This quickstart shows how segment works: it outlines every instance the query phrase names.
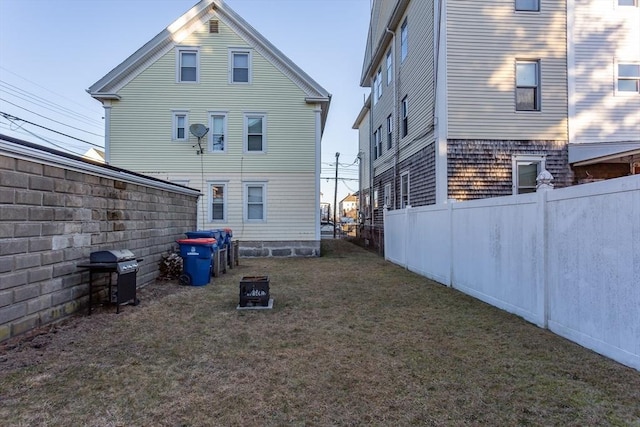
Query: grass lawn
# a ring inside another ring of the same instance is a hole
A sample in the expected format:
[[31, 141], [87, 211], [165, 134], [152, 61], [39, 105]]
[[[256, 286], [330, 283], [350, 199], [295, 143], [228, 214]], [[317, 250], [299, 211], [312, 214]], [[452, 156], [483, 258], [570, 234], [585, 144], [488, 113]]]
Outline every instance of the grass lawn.
[[[29, 338], [6, 343], [0, 347], [0, 424], [4, 426], [256, 426], [560, 425], [640, 425], [640, 372], [630, 369], [472, 298], [407, 271], [345, 241], [322, 241], [324, 256], [313, 259], [241, 259], [241, 265], [204, 287], [181, 287], [173, 282], [158, 282], [140, 291], [141, 305], [124, 307], [118, 316], [112, 307], [98, 309], [91, 317], [81, 315]], [[273, 310], [236, 311], [241, 276], [269, 275]]]

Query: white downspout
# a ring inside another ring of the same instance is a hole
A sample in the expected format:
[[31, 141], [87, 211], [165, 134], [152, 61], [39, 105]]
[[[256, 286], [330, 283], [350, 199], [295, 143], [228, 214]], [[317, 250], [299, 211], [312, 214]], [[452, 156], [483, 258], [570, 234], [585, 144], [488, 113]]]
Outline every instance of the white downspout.
[[447, 202], [448, 196], [448, 180], [447, 143], [448, 131], [447, 74], [447, 53], [446, 0], [439, 0], [436, 4], [438, 9], [434, 15], [436, 21], [435, 54], [436, 65], [435, 69], [436, 75], [436, 101], [434, 123], [436, 130], [435, 152], [436, 156], [436, 204], [442, 204]]
[[321, 116], [322, 112], [322, 108], [318, 105], [314, 111], [315, 113], [315, 148], [316, 152], [315, 161], [315, 214], [315, 240], [320, 241], [321, 237], [320, 228], [321, 219], [320, 214], [320, 182], [321, 160], [321, 138], [322, 134], [321, 130], [322, 122]]
[[110, 164], [110, 133], [111, 111], [111, 100], [104, 100], [103, 103], [104, 113], [105, 111], [104, 120], [104, 124], [105, 128], [104, 135], [105, 161], [106, 164]]

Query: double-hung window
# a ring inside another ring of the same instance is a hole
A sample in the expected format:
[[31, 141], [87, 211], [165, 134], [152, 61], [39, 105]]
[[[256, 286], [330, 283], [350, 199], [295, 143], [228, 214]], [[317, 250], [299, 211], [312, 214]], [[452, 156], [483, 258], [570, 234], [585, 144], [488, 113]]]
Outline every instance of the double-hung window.
[[393, 142], [393, 124], [392, 115], [389, 115], [386, 120], [387, 124], [387, 148], [388, 150], [392, 148]]
[[408, 52], [408, 23], [407, 19], [405, 19], [401, 27], [400, 47], [401, 53], [401, 62], [405, 62], [404, 61], [407, 56]]
[[374, 145], [373, 149], [374, 153], [374, 159], [375, 159], [379, 158], [382, 154], [381, 130], [381, 127], [379, 127], [374, 133]]
[[392, 209], [391, 203], [392, 197], [391, 188], [391, 183], [386, 183], [384, 189], [384, 207], [385, 205], [388, 209]]
[[410, 205], [410, 197], [409, 199], [410, 187], [409, 172], [405, 172], [401, 174], [400, 187], [400, 196], [401, 208], [403, 209]]
[[178, 47], [176, 51], [176, 81], [179, 83], [195, 83], [199, 82], [199, 49], [196, 47]]
[[406, 137], [408, 133], [408, 113], [409, 115], [408, 106], [408, 98], [405, 96], [402, 101], [402, 137]]
[[266, 114], [251, 114], [247, 113], [244, 117], [244, 151], [257, 153], [266, 152]]
[[229, 54], [230, 68], [230, 83], [244, 83], [246, 84], [251, 83], [252, 75], [252, 71], [251, 66], [252, 58], [250, 50], [230, 50]]
[[375, 79], [376, 88], [375, 93], [377, 94], [377, 98], [378, 100], [381, 98], [382, 94], [383, 87], [382, 82], [382, 68], [379, 68]]
[[262, 222], [266, 221], [266, 183], [244, 183], [245, 197], [245, 220], [249, 222]]
[[540, 111], [540, 64], [538, 60], [516, 60], [516, 111]]
[[636, 63], [617, 63], [617, 91], [620, 92], [640, 94], [640, 62]]
[[513, 195], [518, 194], [531, 193], [536, 191], [537, 179], [538, 175], [545, 169], [545, 156], [525, 155], [517, 155], [512, 158], [512, 177]]
[[536, 12], [540, 10], [540, 0], [515, 0], [515, 10], [518, 11], [536, 11]]
[[210, 195], [211, 205], [210, 218], [211, 222], [226, 222], [227, 212], [226, 214], [227, 198], [226, 183], [212, 182], [210, 185]]
[[618, 6], [637, 6], [638, 4], [638, 0], [618, 0]]
[[387, 86], [391, 84], [393, 80], [393, 60], [392, 51], [391, 49], [387, 52], [386, 57], [386, 64], [387, 82]]
[[210, 129], [209, 134], [210, 152], [222, 152], [226, 151], [226, 143], [225, 143], [227, 123], [226, 116], [227, 118], [226, 112], [210, 112], [209, 127]]
[[188, 120], [188, 111], [184, 110], [174, 110], [172, 113], [173, 117], [172, 122], [172, 140], [177, 141], [187, 141], [189, 138], [188, 129], [189, 125]]

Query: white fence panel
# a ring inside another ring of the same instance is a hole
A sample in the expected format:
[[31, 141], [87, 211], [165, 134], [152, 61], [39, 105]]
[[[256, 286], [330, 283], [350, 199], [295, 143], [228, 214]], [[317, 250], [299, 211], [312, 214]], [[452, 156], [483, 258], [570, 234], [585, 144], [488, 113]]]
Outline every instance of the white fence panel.
[[555, 191], [548, 194], [548, 242], [550, 253], [548, 260], [549, 318], [549, 328], [560, 335], [628, 365], [640, 368], [640, 178], [621, 180], [612, 180]]
[[387, 212], [385, 219], [385, 252], [387, 259], [434, 280], [452, 286], [491, 304], [524, 318], [629, 366], [640, 369], [640, 175], [533, 194], [463, 202]]
[[541, 281], [538, 275], [538, 267], [540, 248], [537, 239], [537, 194], [471, 201], [453, 204], [453, 287], [509, 312], [519, 315], [532, 322], [543, 325], [544, 321], [539, 310], [539, 288]]

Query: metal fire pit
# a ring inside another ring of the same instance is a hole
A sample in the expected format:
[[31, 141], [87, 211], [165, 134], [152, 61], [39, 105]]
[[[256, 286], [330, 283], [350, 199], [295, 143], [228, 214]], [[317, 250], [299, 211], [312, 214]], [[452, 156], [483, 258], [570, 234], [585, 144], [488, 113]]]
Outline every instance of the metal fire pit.
[[268, 307], [270, 302], [269, 284], [269, 280], [268, 276], [246, 276], [241, 279], [239, 289], [239, 307], [245, 307], [249, 306], [254, 307]]

